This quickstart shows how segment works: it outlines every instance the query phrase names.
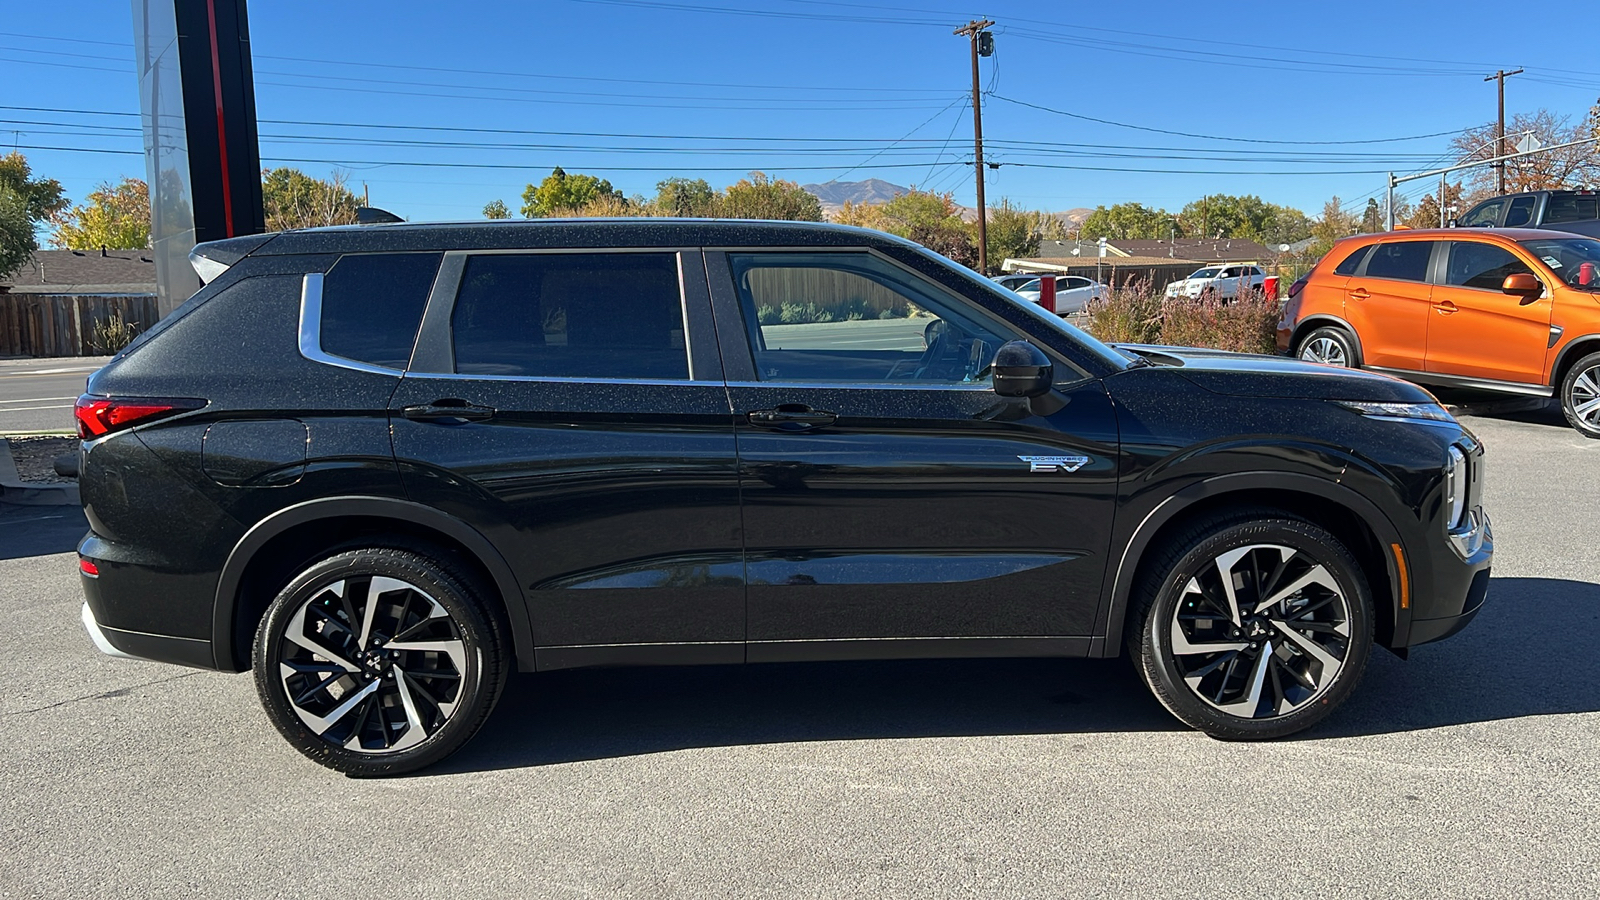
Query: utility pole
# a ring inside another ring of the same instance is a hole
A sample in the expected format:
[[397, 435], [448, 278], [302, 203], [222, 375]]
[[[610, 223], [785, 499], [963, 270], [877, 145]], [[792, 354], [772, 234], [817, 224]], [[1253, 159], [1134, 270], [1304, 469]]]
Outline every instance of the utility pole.
[[[1495, 74], [1484, 77], [1484, 81], [1497, 81], [1498, 87], [1498, 111], [1495, 156], [1508, 156], [1504, 142], [1505, 128], [1504, 80], [1507, 77], [1523, 73], [1524, 69], [1519, 68], [1513, 71], [1498, 70]], [[1502, 195], [1506, 193], [1505, 174], [1505, 161], [1495, 164], [1498, 171], [1498, 193]]]
[[971, 43], [972, 103], [974, 116], [976, 193], [978, 220], [978, 267], [980, 274], [987, 275], [987, 241], [986, 204], [984, 192], [984, 168], [981, 114], [981, 99], [978, 57], [993, 55], [993, 36], [984, 30], [996, 23], [988, 20], [974, 20], [955, 30], [953, 34], [969, 36]]

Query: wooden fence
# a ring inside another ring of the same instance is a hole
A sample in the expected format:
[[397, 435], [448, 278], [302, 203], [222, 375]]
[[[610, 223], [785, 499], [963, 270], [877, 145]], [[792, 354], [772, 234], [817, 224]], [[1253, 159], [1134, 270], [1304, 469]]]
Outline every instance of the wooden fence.
[[153, 325], [159, 317], [156, 297], [152, 295], [56, 295], [0, 293], [0, 356], [66, 357], [106, 355], [106, 349], [95, 346], [94, 325], [118, 314], [124, 322], [141, 331]]

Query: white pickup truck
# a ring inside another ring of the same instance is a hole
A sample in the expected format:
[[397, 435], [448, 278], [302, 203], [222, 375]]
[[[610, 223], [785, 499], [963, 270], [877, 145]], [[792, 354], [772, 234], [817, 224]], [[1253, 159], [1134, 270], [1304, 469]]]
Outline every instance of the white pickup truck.
[[1196, 271], [1187, 277], [1169, 284], [1165, 290], [1165, 296], [1170, 299], [1181, 297], [1197, 298], [1209, 291], [1223, 299], [1236, 299], [1241, 289], [1260, 291], [1263, 287], [1265, 276], [1260, 267], [1252, 264], [1229, 264], [1207, 266]]

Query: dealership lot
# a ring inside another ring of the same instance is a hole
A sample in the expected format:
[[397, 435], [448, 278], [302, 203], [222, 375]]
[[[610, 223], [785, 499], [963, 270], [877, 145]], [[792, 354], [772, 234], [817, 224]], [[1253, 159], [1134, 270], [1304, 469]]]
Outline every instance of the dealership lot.
[[714, 669], [588, 670], [517, 676], [483, 734], [443, 765], [406, 779], [355, 782], [307, 763], [278, 737], [257, 705], [252, 679], [100, 657], [83, 633], [71, 550], [84, 525], [73, 509], [0, 507], [1, 720], [8, 750], [0, 764], [0, 896], [320, 896], [385, 892], [404, 884], [414, 896], [925, 896], [1214, 893], [1229, 895], [1576, 896], [1600, 890], [1600, 760], [1600, 681], [1592, 676], [1600, 625], [1600, 557], [1594, 553], [1595, 498], [1600, 496], [1600, 441], [1582, 439], [1552, 413], [1466, 418], [1489, 448], [1488, 500], [1499, 549], [1488, 607], [1464, 634], [1401, 660], [1378, 650], [1357, 693], [1330, 721], [1298, 739], [1272, 744], [1222, 744], [1182, 727], [1134, 679], [1124, 661], [1051, 660], [830, 664]]

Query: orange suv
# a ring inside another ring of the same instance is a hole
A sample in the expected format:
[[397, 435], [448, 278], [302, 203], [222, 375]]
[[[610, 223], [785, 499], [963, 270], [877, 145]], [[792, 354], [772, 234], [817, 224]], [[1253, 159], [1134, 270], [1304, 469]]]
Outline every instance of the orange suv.
[[1487, 231], [1440, 229], [1364, 235], [1342, 240], [1292, 289], [1276, 334], [1279, 349], [1305, 360], [1378, 371], [1429, 384], [1559, 398], [1569, 424], [1587, 437], [1600, 438], [1600, 240], [1554, 231], [1514, 229]]

